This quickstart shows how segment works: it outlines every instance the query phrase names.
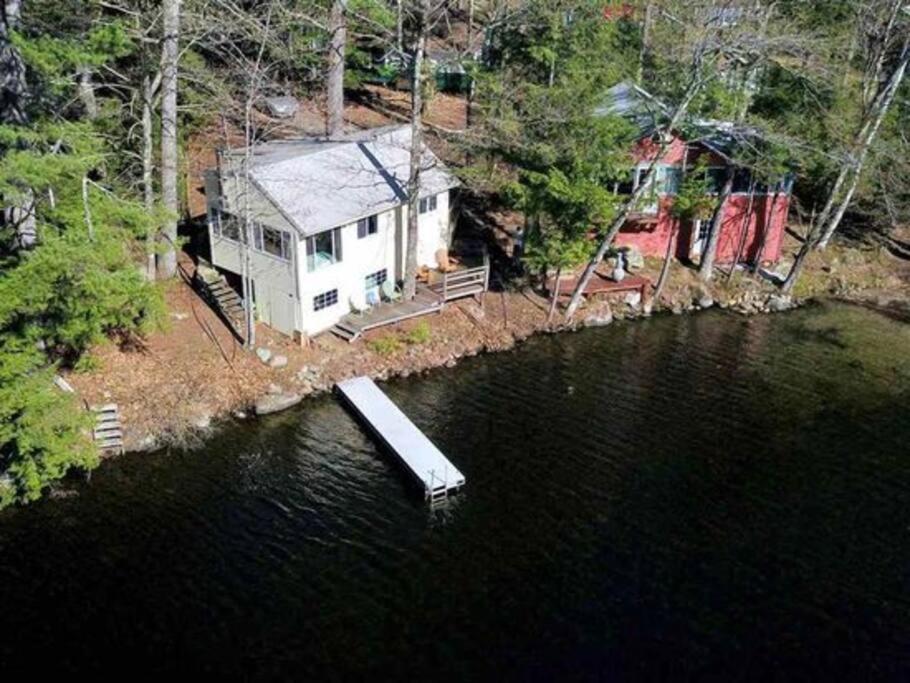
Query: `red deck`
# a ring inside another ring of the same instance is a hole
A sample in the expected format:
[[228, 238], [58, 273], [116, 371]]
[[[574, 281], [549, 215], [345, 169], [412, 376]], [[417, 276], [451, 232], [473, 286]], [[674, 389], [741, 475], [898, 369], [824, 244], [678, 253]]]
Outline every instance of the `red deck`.
[[[585, 288], [584, 295], [607, 293], [608, 294], [635, 291], [639, 291], [644, 302], [651, 284], [650, 279], [640, 276], [626, 276], [622, 281], [617, 282], [596, 271]], [[559, 288], [559, 297], [565, 297], [571, 296], [578, 282], [579, 277], [560, 277]], [[552, 293], [555, 287], [555, 278], [550, 278], [547, 283], [547, 289]]]

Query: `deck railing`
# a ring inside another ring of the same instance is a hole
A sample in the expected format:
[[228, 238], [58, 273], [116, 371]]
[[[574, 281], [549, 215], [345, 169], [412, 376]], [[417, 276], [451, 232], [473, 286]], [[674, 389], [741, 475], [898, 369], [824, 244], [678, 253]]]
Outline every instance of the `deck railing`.
[[490, 263], [488, 254], [484, 251], [483, 258], [483, 265], [475, 267], [457, 270], [452, 272], [443, 274], [441, 280], [430, 285], [430, 289], [439, 295], [443, 302], [462, 297], [482, 294], [489, 290]]

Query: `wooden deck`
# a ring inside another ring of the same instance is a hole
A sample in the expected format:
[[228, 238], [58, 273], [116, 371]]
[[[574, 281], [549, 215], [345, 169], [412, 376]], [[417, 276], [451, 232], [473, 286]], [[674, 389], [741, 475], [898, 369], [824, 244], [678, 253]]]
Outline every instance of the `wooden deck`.
[[419, 285], [415, 299], [393, 303], [385, 302], [376, 305], [362, 313], [350, 313], [339, 321], [332, 329], [333, 333], [349, 341], [353, 341], [369, 330], [393, 324], [409, 319], [437, 312], [442, 310], [444, 302], [438, 295], [425, 287]]
[[[618, 293], [639, 291], [643, 302], [646, 298], [651, 284], [650, 279], [640, 276], [626, 276], [622, 281], [617, 282], [596, 271], [585, 289], [584, 295]], [[560, 278], [559, 287], [559, 297], [570, 297], [574, 291], [579, 279], [577, 276], [567, 278]], [[547, 282], [547, 290], [552, 293], [555, 288], [555, 278], [550, 278]]]

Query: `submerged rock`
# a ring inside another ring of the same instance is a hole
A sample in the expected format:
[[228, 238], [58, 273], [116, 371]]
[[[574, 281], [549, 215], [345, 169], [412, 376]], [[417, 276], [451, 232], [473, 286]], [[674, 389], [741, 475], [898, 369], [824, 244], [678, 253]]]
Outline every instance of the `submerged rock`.
[[273, 394], [264, 396], [257, 400], [255, 404], [255, 411], [257, 415], [266, 415], [282, 411], [292, 407], [300, 403], [304, 397], [300, 394], [294, 393], [284, 393], [280, 394]]

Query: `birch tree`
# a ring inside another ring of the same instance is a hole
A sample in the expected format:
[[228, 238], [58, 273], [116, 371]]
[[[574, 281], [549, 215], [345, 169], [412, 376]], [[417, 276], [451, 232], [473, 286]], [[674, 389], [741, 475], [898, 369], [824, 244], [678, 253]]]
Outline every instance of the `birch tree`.
[[162, 58], [161, 147], [161, 188], [162, 200], [165, 210], [169, 212], [161, 233], [165, 243], [157, 257], [157, 266], [158, 276], [162, 278], [172, 278], [176, 273], [177, 262], [176, 245], [177, 241], [178, 199], [177, 185], [178, 171], [178, 112], [177, 108], [180, 19], [180, 0], [163, 0], [162, 33]]
[[344, 85], [345, 59], [347, 39], [347, 0], [333, 0], [331, 9], [329, 25], [329, 46], [326, 91], [327, 123], [327, 133], [329, 137], [337, 136], [343, 133], [344, 125]]

